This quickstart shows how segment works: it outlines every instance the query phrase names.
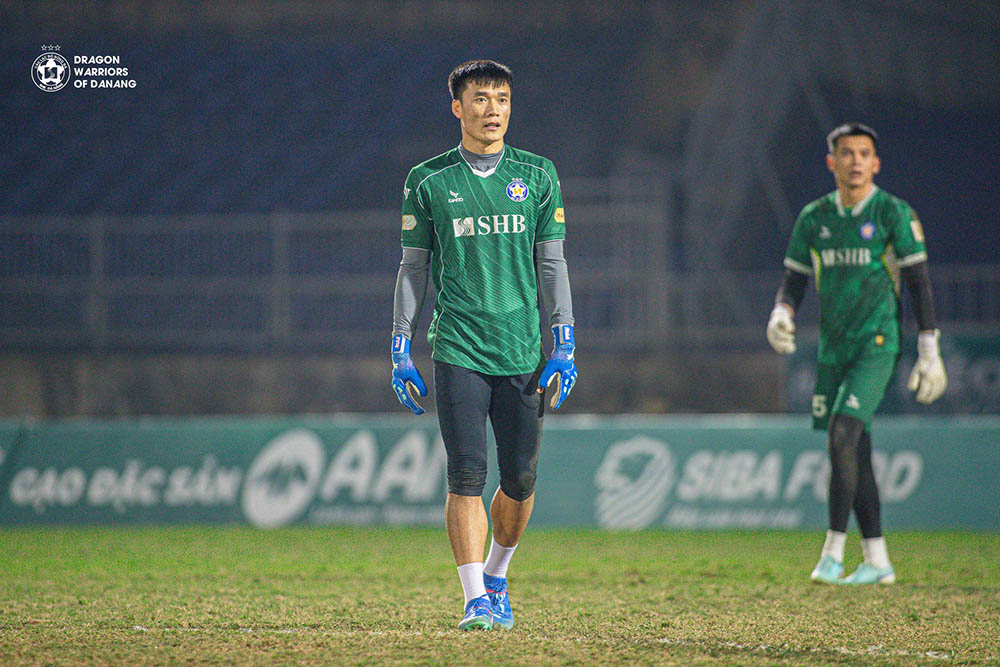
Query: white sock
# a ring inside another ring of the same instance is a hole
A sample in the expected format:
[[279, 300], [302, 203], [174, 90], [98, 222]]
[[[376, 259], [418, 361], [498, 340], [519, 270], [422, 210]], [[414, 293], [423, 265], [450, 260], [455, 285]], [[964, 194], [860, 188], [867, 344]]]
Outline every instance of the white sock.
[[832, 556], [838, 563], [843, 563], [846, 540], [846, 533], [828, 530], [826, 534], [826, 539], [821, 553], [821, 557], [827, 555]]
[[485, 574], [492, 576], [505, 578], [510, 561], [517, 546], [505, 547], [499, 544], [492, 538], [490, 549], [485, 562], [483, 570]]
[[880, 569], [887, 569], [890, 565], [886, 543], [884, 537], [862, 539], [861, 544], [865, 562]]
[[457, 566], [459, 576], [461, 581], [465, 597], [466, 605], [471, 600], [487, 594], [483, 580], [483, 563], [479, 562], [474, 562]]

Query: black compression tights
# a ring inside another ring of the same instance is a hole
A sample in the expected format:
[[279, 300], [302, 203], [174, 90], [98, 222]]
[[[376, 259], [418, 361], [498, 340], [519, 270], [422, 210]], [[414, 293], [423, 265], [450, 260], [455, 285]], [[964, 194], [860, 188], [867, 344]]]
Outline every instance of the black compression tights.
[[863, 422], [850, 416], [835, 414], [830, 424], [828, 442], [831, 465], [831, 475], [829, 493], [829, 513], [830, 529], [839, 532], [845, 532], [852, 507], [857, 517], [862, 536], [868, 538], [881, 536], [880, 513], [880, 501], [872, 464], [872, 451], [870, 433], [865, 432]]

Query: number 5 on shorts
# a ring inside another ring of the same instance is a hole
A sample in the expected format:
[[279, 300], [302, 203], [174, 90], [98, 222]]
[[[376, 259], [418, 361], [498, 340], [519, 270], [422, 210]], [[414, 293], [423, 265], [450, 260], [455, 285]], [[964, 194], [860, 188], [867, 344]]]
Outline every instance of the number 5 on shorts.
[[813, 396], [812, 401], [812, 413], [815, 418], [820, 419], [826, 416], [828, 409], [826, 402], [827, 396], [823, 394], [818, 394]]

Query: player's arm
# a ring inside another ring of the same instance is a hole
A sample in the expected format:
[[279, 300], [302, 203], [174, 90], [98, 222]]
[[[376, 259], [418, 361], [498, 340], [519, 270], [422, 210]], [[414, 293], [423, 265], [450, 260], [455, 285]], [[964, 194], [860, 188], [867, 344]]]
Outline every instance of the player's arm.
[[412, 340], [416, 323], [422, 308], [428, 282], [431, 252], [422, 248], [410, 248], [404, 247], [395, 285], [393, 312], [393, 336], [400, 334]]
[[901, 199], [897, 204], [893, 227], [892, 241], [898, 258], [902, 281], [910, 294], [919, 330], [917, 345], [918, 357], [908, 381], [909, 390], [916, 391], [916, 401], [927, 404], [931, 403], [942, 395], [947, 385], [947, 378], [939, 350], [939, 333], [936, 328], [934, 307], [927, 262], [927, 255], [923, 228], [915, 211]]
[[809, 277], [791, 269], [786, 269], [785, 275], [775, 297], [775, 305], [770, 316], [766, 332], [768, 341], [774, 350], [782, 354], [792, 354], [796, 349], [794, 337], [795, 328], [793, 318], [796, 311], [803, 298]]
[[566, 228], [560, 181], [554, 165], [548, 161], [544, 166], [548, 179], [548, 189], [539, 204], [539, 224], [536, 230], [535, 259], [540, 291], [548, 314], [553, 337], [553, 349], [539, 379], [538, 392], [542, 392], [555, 381], [555, 386], [550, 402], [552, 409], [558, 409], [567, 398], [577, 379], [577, 369], [575, 363], [575, 334], [567, 266], [563, 253], [563, 242], [565, 238]]
[[535, 247], [535, 260], [540, 290], [553, 335], [553, 351], [539, 379], [539, 393], [555, 381], [556, 386], [550, 401], [550, 406], [557, 410], [568, 396], [576, 381], [574, 320], [567, 264], [564, 257], [562, 239], [537, 243]]
[[572, 302], [567, 263], [564, 256], [564, 240], [553, 240], [535, 244], [535, 261], [539, 284], [544, 306], [549, 316], [550, 327], [560, 324], [574, 324]]
[[942, 395], [947, 385], [947, 378], [939, 349], [939, 332], [936, 327], [934, 303], [926, 260], [901, 268], [901, 276], [911, 297], [915, 318], [919, 327], [918, 340], [918, 358], [909, 378], [909, 389], [917, 392], [915, 400], [927, 404], [931, 403]]
[[809, 277], [814, 269], [807, 263], [809, 256], [807, 240], [807, 224], [801, 213], [793, 229], [784, 261], [786, 271], [775, 297], [775, 304], [770, 316], [766, 330], [767, 340], [774, 350], [781, 354], [792, 354], [796, 349], [794, 336], [795, 328], [793, 318], [804, 296]]
[[793, 315], [797, 310], [804, 296], [808, 281], [808, 275], [787, 268], [784, 277], [775, 297], [775, 304], [782, 304], [788, 307]]
[[401, 243], [403, 247], [403, 254], [398, 273], [394, 295], [391, 355], [393, 365], [392, 378], [392, 387], [402, 405], [419, 415], [426, 411], [416, 402], [416, 396], [427, 396], [427, 387], [410, 356], [411, 342], [426, 292], [433, 241], [430, 202], [423, 199], [425, 194], [419, 187], [423, 181], [419, 172], [415, 169], [409, 173], [403, 192]]
[[427, 388], [410, 355], [410, 344], [426, 293], [430, 263], [430, 251], [420, 248], [408, 248], [404, 247], [394, 293], [392, 344], [392, 359], [393, 363], [392, 386], [402, 405], [419, 415], [426, 412], [417, 402], [414, 394], [421, 396], [427, 396]]

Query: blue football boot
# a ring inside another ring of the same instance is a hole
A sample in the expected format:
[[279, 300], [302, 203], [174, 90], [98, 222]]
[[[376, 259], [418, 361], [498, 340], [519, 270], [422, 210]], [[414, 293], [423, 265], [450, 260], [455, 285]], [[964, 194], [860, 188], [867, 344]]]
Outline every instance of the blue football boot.
[[466, 604], [464, 617], [459, 624], [459, 628], [463, 630], [471, 630], [475, 629], [488, 630], [492, 628], [493, 622], [492, 606], [489, 595], [485, 595], [472, 599]]
[[494, 624], [507, 629], [511, 629], [514, 624], [513, 614], [507, 591], [507, 579], [503, 577], [496, 577], [488, 575], [484, 573], [484, 582], [487, 593], [491, 603]]

